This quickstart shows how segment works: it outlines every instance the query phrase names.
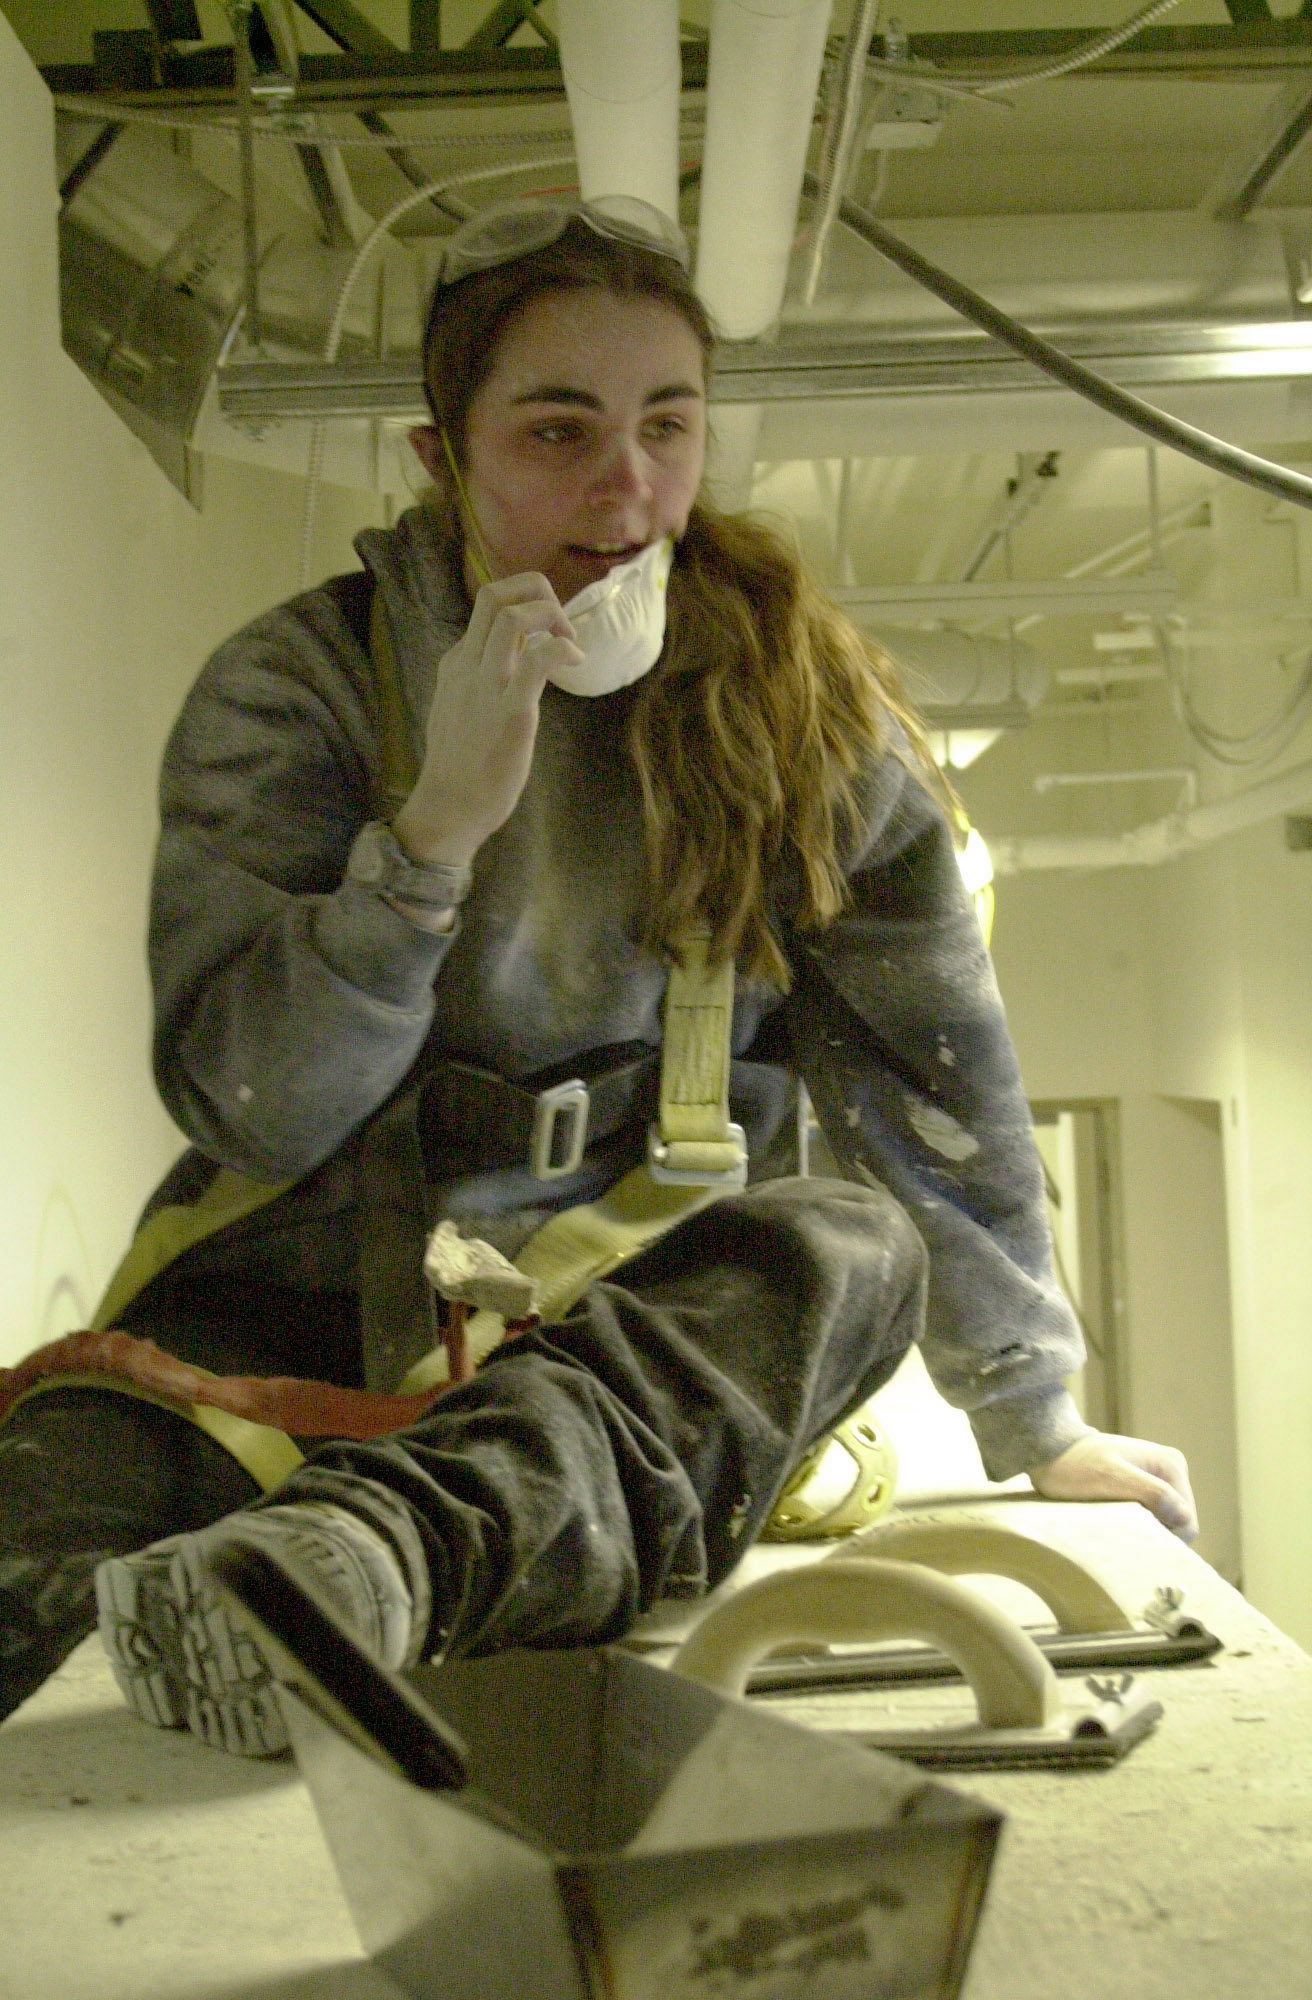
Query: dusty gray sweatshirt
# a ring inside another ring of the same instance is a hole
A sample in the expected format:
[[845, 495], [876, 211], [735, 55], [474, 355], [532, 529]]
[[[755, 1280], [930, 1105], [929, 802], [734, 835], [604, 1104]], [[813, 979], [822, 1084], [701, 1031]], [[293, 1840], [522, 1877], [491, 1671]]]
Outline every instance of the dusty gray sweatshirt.
[[[588, 701], [547, 687], [530, 779], [510, 820], [476, 855], [473, 887], [453, 935], [428, 936], [345, 873], [353, 841], [377, 808], [382, 776], [372, 675], [360, 628], [361, 579], [319, 588], [259, 618], [217, 650], [188, 698], [166, 750], [149, 948], [156, 999], [156, 1073], [166, 1106], [202, 1155], [264, 1180], [301, 1181], [266, 1239], [239, 1237], [234, 1254], [251, 1268], [325, 1285], [351, 1282], [352, 1136], [417, 1064], [443, 1052], [519, 1079], [614, 1043], [659, 1043], [665, 966], [632, 942], [641, 881], [641, 816], [624, 738], [633, 692]], [[1053, 1279], [1040, 1167], [1004, 1012], [942, 813], [900, 759], [886, 754], [864, 775], [864, 827], [848, 859], [852, 907], [823, 934], [794, 931], [787, 880], [774, 884], [778, 932], [795, 975], [790, 996], [739, 980], [732, 1046], [742, 1056], [766, 1026], [806, 1077], [828, 1140], [850, 1176], [882, 1181], [907, 1208], [931, 1252], [925, 1359], [942, 1394], [969, 1413], [990, 1473], [1002, 1477], [1052, 1457], [1086, 1429], [1062, 1384], [1083, 1351], [1074, 1317]], [[389, 613], [416, 756], [441, 655], [463, 632], [469, 606], [431, 515], [414, 508], [390, 531], [366, 530], [356, 544]]]

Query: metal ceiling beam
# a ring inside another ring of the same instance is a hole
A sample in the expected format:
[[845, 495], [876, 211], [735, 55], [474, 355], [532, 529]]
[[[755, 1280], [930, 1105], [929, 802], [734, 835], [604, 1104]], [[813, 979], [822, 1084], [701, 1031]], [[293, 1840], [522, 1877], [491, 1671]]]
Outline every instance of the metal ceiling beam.
[[[352, 108], [358, 102], [419, 102], [453, 95], [469, 99], [564, 96], [557, 53], [547, 48], [439, 50], [430, 38], [408, 51], [398, 50], [372, 27], [369, 52], [303, 56], [299, 100], [323, 107], [338, 99]], [[1153, 28], [1081, 71], [1075, 77], [1170, 75], [1224, 80], [1307, 67], [1312, 60], [1312, 18], [1302, 15], [1219, 26]], [[1088, 41], [1098, 29], [1081, 29], [921, 34], [909, 37], [910, 60], [956, 71], [978, 68], [981, 80], [1000, 69], [1065, 56]], [[105, 91], [106, 103], [199, 107], [229, 101], [233, 87], [231, 49], [218, 46], [186, 52], [160, 50], [160, 82], [154, 89]], [[98, 90], [94, 65], [46, 65], [42, 73], [52, 93], [85, 95]], [[690, 38], [682, 44], [684, 89], [705, 89], [708, 43]], [[344, 0], [314, 0], [307, 11], [326, 20], [329, 14], [345, 31], [348, 13], [359, 24], [364, 18]]]
[[427, 56], [441, 52], [441, 0], [409, 0], [409, 40], [411, 51], [417, 56]]
[[[775, 402], [1005, 390], [1022, 391], [1050, 385], [1032, 366], [1005, 353], [983, 335], [966, 334], [929, 341], [876, 340], [825, 347], [789, 344], [725, 347], [717, 355], [711, 390], [712, 402]], [[1250, 326], [1126, 326], [1064, 338], [1065, 348], [1125, 387], [1312, 378], [1312, 320]], [[219, 373], [220, 404], [226, 416], [239, 421], [358, 416], [422, 417], [425, 406], [416, 358], [350, 365], [228, 363]]]
[[[558, 56], [546, 47], [422, 53], [403, 51], [367, 57], [348, 52], [302, 55], [295, 107], [355, 111], [362, 105], [388, 110], [407, 103], [418, 106], [450, 100], [466, 103], [563, 102], [565, 93]], [[160, 52], [158, 85], [100, 90], [96, 65], [46, 65], [41, 74], [57, 100], [71, 96], [97, 99], [93, 109], [111, 117], [115, 105], [151, 109], [230, 110], [234, 90], [232, 48], [222, 45], [179, 57]], [[688, 44], [684, 64], [684, 88], [704, 89], [708, 55], [705, 44]]]
[[860, 624], [868, 620], [909, 625], [929, 620], [996, 620], [1029, 617], [1139, 614], [1164, 616], [1175, 607], [1179, 588], [1170, 573], [1146, 571], [1138, 577], [1110, 579], [940, 583], [831, 588], [830, 595]]
[[60, 204], [67, 205], [72, 200], [83, 183], [101, 162], [112, 147], [123, 129], [122, 125], [111, 121], [106, 123], [72, 167], [59, 187]]
[[548, 48], [558, 49], [558, 39], [538, 16], [533, 0], [498, 0], [479, 28], [465, 40], [464, 47], [471, 50], [504, 48], [521, 26], [527, 25]]
[[[398, 140], [383, 147], [382, 151], [407, 181], [416, 189], [429, 186], [433, 178], [432, 172], [423, 166], [409, 147]], [[358, 111], [359, 122], [373, 135], [387, 139], [396, 139], [394, 131], [385, 118], [374, 109], [365, 108]], [[469, 212], [466, 206], [435, 192], [430, 197], [432, 207], [447, 220], [460, 220]]]
[[321, 154], [315, 144], [297, 144], [296, 149], [306, 184], [319, 217], [324, 241], [334, 250], [354, 249], [354, 239]]
[[[1073, 74], [1072, 80], [1097, 76], [1173, 73], [1197, 74], [1214, 78], [1251, 76], [1252, 72], [1306, 65], [1312, 48], [1312, 20], [1303, 14], [1292, 18], [1252, 17], [1224, 26], [1153, 27]], [[1085, 28], [921, 33], [908, 37], [910, 60], [931, 63], [949, 72], [963, 72], [978, 66], [982, 82], [990, 71], [1066, 57], [1105, 29], [1105, 23]]]
[[388, 37], [349, 0], [296, 0], [296, 5], [342, 49], [367, 57], [393, 57], [400, 53], [397, 44]]
[[1302, 146], [1312, 128], [1312, 89], [1303, 78], [1278, 93], [1278, 101], [1263, 127], [1252, 153], [1238, 155], [1213, 187], [1209, 199], [1210, 212], [1217, 221], [1244, 220]]

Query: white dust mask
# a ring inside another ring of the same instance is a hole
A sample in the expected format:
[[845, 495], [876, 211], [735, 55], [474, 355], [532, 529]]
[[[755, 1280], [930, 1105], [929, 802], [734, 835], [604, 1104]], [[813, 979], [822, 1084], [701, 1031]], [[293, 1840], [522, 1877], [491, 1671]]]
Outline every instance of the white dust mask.
[[585, 658], [553, 669], [548, 677], [555, 686], [575, 696], [600, 697], [617, 691], [645, 675], [659, 659], [665, 636], [668, 582], [674, 554], [673, 540], [667, 538], [649, 545], [638, 556], [609, 570], [608, 574], [583, 589], [563, 607]]

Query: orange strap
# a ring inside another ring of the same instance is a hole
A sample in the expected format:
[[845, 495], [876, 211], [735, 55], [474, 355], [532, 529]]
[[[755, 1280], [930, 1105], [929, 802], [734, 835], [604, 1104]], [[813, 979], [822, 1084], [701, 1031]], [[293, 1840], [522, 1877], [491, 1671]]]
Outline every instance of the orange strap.
[[152, 1341], [115, 1330], [103, 1332], [75, 1332], [39, 1348], [12, 1367], [0, 1370], [0, 1422], [21, 1399], [39, 1388], [56, 1386], [61, 1379], [102, 1380], [106, 1389], [127, 1388], [188, 1413], [191, 1405], [222, 1410], [249, 1422], [283, 1431], [294, 1437], [333, 1437], [366, 1440], [409, 1427], [422, 1417], [448, 1385], [408, 1395], [387, 1395], [291, 1377], [216, 1376], [167, 1354]]

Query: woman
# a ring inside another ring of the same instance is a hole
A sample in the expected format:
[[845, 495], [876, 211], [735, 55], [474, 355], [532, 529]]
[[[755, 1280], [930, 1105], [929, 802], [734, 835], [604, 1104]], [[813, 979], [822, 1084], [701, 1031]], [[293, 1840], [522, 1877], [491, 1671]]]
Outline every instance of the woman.
[[[440, 499], [359, 540], [365, 568], [270, 612], [219, 650], [188, 700], [166, 753], [151, 937], [160, 1090], [193, 1144], [146, 1212], [185, 1246], [115, 1311], [116, 1323], [207, 1369], [392, 1390], [435, 1337], [418, 1263], [424, 1229], [443, 1216], [512, 1257], [553, 1212], [591, 1201], [644, 1158], [668, 969], [700, 922], [714, 962], [737, 961], [732, 1112], [747, 1132], [752, 1184], [688, 1216], [556, 1319], [511, 1338], [413, 1425], [379, 1439], [323, 1442], [268, 1501], [230, 1455], [172, 1410], [91, 1387], [45, 1386], [0, 1432], [0, 1560], [7, 1706], [22, 1698], [88, 1629], [97, 1563], [104, 1634], [122, 1684], [140, 1713], [256, 1754], [281, 1747], [258, 1662], [208, 1651], [204, 1525], [231, 1511], [336, 1601], [388, 1661], [615, 1637], [659, 1595], [713, 1587], [760, 1530], [801, 1455], [886, 1379], [920, 1329], [938, 1386], [969, 1413], [991, 1474], [1026, 1472], [1051, 1497], [1134, 1497], [1191, 1535], [1193, 1508], [1180, 1455], [1087, 1430], [1064, 1389], [1080, 1339], [1051, 1273], [1038, 1163], [995, 984], [957, 869], [949, 820], [891, 676], [772, 535], [701, 502], [710, 332], [677, 231], [639, 203], [590, 205], [510, 204], [463, 227], [448, 245], [424, 346], [434, 425], [413, 435]], [[789, 1070], [803, 1072], [848, 1181], [789, 1178]], [[593, 1114], [585, 1148], [558, 1140], [555, 1088], [587, 1081]], [[418, 773], [385, 797], [409, 751]]]

